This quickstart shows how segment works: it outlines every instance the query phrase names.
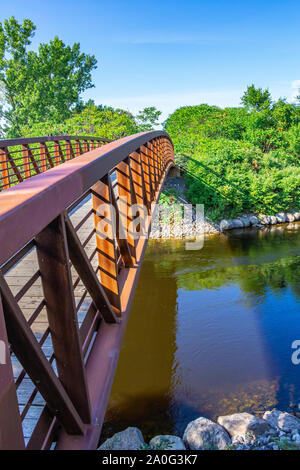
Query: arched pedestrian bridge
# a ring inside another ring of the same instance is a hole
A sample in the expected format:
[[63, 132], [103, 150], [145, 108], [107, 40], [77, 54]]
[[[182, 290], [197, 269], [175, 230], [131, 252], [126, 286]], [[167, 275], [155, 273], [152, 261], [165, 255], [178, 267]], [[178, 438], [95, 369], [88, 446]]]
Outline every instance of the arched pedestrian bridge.
[[[0, 297], [0, 449], [96, 449], [98, 442], [125, 329], [151, 225], [151, 205], [158, 200], [164, 180], [174, 161], [173, 143], [165, 132], [155, 131], [133, 135], [113, 142], [94, 137], [62, 136], [0, 141]], [[142, 236], [136, 237], [142, 224], [145, 230]], [[138, 209], [135, 214], [131, 211], [132, 204]], [[136, 216], [140, 222], [134, 225]]]

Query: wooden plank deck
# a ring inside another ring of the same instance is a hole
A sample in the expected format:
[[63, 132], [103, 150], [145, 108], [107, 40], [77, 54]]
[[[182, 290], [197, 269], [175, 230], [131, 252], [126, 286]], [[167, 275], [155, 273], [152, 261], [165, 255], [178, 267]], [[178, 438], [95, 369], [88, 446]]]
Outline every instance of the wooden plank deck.
[[[34, 248], [15, 266], [4, 276], [14, 295], [16, 295], [24, 285], [38, 269], [37, 255]], [[18, 302], [21, 309], [27, 321], [43, 299], [43, 291], [40, 276], [22, 298]], [[40, 393], [37, 393], [23, 421], [23, 428], [25, 443], [27, 444], [34, 428], [42, 412], [45, 402]], [[19, 386], [17, 392], [20, 412], [21, 414], [35, 387], [27, 374]], [[38, 341], [40, 341], [48, 326], [46, 309], [44, 306], [37, 318], [33, 323], [31, 328]], [[70, 216], [72, 222], [75, 227], [92, 208], [92, 201], [90, 196], [88, 199], [83, 201]], [[92, 214], [79, 229], [77, 233], [82, 243], [94, 229], [94, 219]], [[88, 292], [78, 310], [78, 324], [80, 326], [91, 303], [91, 299]], [[42, 350], [49, 361], [53, 351], [50, 334], [43, 344]], [[74, 291], [76, 307], [78, 305], [85, 290], [83, 283], [80, 280]], [[14, 355], [12, 355], [13, 372], [16, 380], [22, 370], [22, 366]], [[93, 235], [85, 248], [87, 255], [91, 256], [96, 247], [95, 236]], [[96, 271], [99, 262], [96, 254], [91, 262]], [[71, 271], [73, 282], [79, 277], [72, 266]], [[53, 368], [56, 371], [55, 359], [52, 364]]]

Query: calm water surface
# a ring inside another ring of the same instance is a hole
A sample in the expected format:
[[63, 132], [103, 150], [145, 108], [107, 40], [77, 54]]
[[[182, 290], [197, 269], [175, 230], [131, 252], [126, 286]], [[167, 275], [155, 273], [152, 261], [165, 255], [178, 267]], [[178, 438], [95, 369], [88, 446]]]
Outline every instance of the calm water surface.
[[129, 321], [107, 412], [103, 433], [103, 438], [129, 426], [138, 426], [146, 438], [165, 433], [181, 434], [188, 422], [201, 415], [214, 419], [219, 415], [240, 411], [261, 412], [267, 408], [276, 407], [287, 410], [300, 403], [300, 366], [291, 364], [292, 341], [300, 338], [300, 224], [294, 224], [287, 227], [277, 227], [265, 232], [246, 229], [207, 239], [201, 251], [186, 251], [184, 241], [151, 241], [148, 245]]

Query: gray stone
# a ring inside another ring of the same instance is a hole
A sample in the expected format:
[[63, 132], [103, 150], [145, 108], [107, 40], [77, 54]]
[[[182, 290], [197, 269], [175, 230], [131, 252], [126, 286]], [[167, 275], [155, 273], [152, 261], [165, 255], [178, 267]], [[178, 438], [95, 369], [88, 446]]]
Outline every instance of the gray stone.
[[279, 411], [280, 410], [273, 409], [272, 411], [268, 411], [264, 414], [263, 418], [268, 421], [271, 425], [278, 427], [280, 429], [285, 432], [296, 432], [294, 431], [300, 432], [300, 420], [294, 416], [288, 413]]
[[244, 215], [239, 218], [239, 220], [243, 221], [242, 222], [244, 227], [249, 227], [251, 224], [251, 216], [245, 215]]
[[272, 427], [270, 423], [265, 420], [261, 418], [255, 417], [254, 415], [244, 412], [230, 415], [220, 416], [217, 421], [221, 425], [227, 430], [230, 436], [241, 435], [246, 435], [246, 433], [250, 433], [256, 436], [262, 435], [266, 432], [270, 431]]
[[277, 217], [275, 216], [270, 216], [270, 224], [273, 225], [277, 224], [278, 222]]
[[222, 221], [221, 219], [220, 225], [220, 229], [221, 231], [228, 230], [232, 228], [231, 225], [230, 221], [225, 219], [223, 219]]
[[141, 432], [138, 428], [134, 427], [129, 427], [125, 430], [117, 433], [110, 438], [105, 441], [99, 448], [99, 450], [140, 450], [144, 445], [145, 447], [145, 442], [143, 436]]
[[186, 450], [186, 448], [181, 438], [180, 438], [176, 436], [168, 435], [158, 435], [160, 436], [156, 436], [150, 440], [150, 446], [155, 450]]
[[232, 219], [231, 222], [231, 228], [243, 228], [245, 226], [242, 220], [238, 218], [234, 219]]
[[279, 212], [281, 213], [276, 214], [276, 216], [278, 223], [285, 223], [287, 220], [286, 214], [283, 212]]
[[189, 449], [194, 450], [220, 449], [220, 450], [224, 449], [232, 443], [230, 437], [224, 428], [218, 424], [204, 417], [201, 417], [189, 423], [185, 431], [183, 436], [183, 440], [185, 444]]
[[260, 222], [259, 221], [258, 217], [257, 217], [253, 215], [249, 217], [250, 223], [252, 225], [256, 225]]

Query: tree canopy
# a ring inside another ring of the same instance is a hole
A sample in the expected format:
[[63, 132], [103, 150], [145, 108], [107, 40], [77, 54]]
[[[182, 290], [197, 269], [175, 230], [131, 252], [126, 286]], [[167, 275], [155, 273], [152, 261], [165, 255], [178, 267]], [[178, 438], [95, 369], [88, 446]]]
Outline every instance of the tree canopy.
[[253, 85], [247, 87], [247, 89], [241, 99], [242, 104], [248, 109], [251, 110], [261, 111], [262, 110], [270, 107], [271, 103], [271, 96], [268, 89], [264, 90], [261, 88], [255, 88], [255, 84], [251, 84]]
[[81, 93], [89, 88], [93, 87], [91, 73], [96, 66], [97, 61], [93, 55], [89, 55], [81, 52], [79, 42], [71, 46], [65, 45], [63, 41], [56, 37], [47, 44], [40, 44], [37, 52], [28, 49], [36, 28], [32, 21], [26, 18], [21, 24], [12, 16], [0, 24], [0, 80], [4, 104], [0, 104], [0, 117], [4, 123], [3, 130], [7, 136], [20, 136], [22, 127], [49, 120], [56, 122], [60, 122], [70, 117], [74, 108], [81, 103]]
[[162, 112], [158, 110], [155, 107], [151, 106], [153, 107], [147, 107], [145, 108], [137, 114], [136, 119], [138, 125], [141, 131], [151, 131], [154, 127], [158, 126], [158, 122], [159, 118], [162, 113]]
[[120, 138], [139, 132], [140, 129], [133, 115], [126, 111], [119, 109], [115, 109], [111, 107], [97, 106], [91, 103], [83, 108], [81, 112], [74, 112], [71, 117], [59, 123], [55, 123], [50, 120], [22, 127], [22, 136], [31, 137], [45, 135], [59, 135], [64, 134], [81, 135], [98, 136], [114, 140]]

